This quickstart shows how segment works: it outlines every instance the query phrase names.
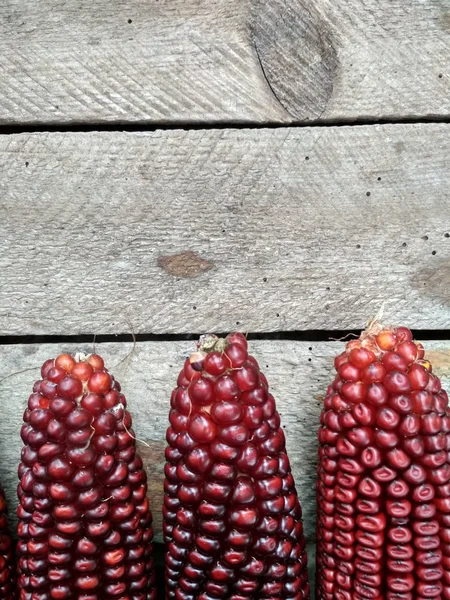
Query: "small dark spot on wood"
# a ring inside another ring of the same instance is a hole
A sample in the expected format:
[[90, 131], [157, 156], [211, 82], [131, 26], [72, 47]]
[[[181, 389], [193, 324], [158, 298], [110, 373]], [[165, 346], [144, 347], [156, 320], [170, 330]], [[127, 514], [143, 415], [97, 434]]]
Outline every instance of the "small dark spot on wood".
[[450, 238], [450, 233], [445, 233], [444, 236], [446, 238]]
[[366, 191], [366, 196], [369, 197], [371, 196], [371, 192], [369, 190], [367, 193]]
[[305, 160], [308, 161], [309, 160], [309, 156], [305, 156]]
[[312, 362], [312, 359], [310, 358], [308, 358], [308, 362]]
[[265, 276], [263, 279], [263, 282], [267, 282], [267, 278]]
[[443, 74], [441, 72], [438, 76], [438, 78], [442, 79], [443, 78]]
[[266, 365], [267, 370], [269, 367], [269, 365]]
[[328, 310], [329, 309], [329, 305], [325, 305], [325, 310]]
[[240, 325], [240, 322], [238, 321], [236, 321], [236, 325]]
[[402, 247], [407, 247], [407, 243], [405, 242], [403, 242], [402, 245]]
[[193, 309], [194, 310], [198, 309], [197, 308], [194, 304]]
[[59, 105], [55, 105], [55, 109], [58, 110], [59, 110]]
[[358, 243], [356, 246], [357, 249], [360, 249], [361, 247], [360, 243], [359, 245]]
[[131, 24], [132, 23], [132, 19], [128, 19], [128, 24]]
[[29, 166], [29, 162], [27, 160], [25, 163], [26, 168], [27, 167]]
[[378, 179], [376, 180], [381, 181], [382, 178], [380, 176], [376, 178]]
[[201, 273], [210, 270], [214, 264], [200, 257], [194, 251], [188, 250], [176, 254], [170, 255], [159, 256], [157, 260], [157, 265], [167, 272], [167, 273], [176, 277], [189, 278], [193, 278]]
[[326, 291], [330, 291], [330, 287], [327, 286], [326, 289]]
[[225, 233], [227, 231], [224, 229], [222, 229], [222, 233]]
[[437, 254], [437, 253], [434, 249], [431, 253], [433, 256]]
[[276, 316], [278, 317], [281, 315], [278, 313], [276, 313]]
[[428, 241], [429, 237], [426, 235], [424, 235], [423, 237], [422, 235], [422, 239], [426, 241]]
[[309, 347], [308, 350], [311, 351], [312, 351], [312, 347]]

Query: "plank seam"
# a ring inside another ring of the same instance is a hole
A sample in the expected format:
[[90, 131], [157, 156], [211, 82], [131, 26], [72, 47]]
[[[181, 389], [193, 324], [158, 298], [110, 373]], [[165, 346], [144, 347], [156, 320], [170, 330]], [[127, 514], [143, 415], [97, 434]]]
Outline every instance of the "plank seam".
[[[162, 334], [140, 333], [133, 336], [129, 334], [92, 334], [70, 335], [22, 335], [0, 336], [0, 345], [40, 344], [53, 343], [57, 344], [66, 343], [109, 343], [113, 342], [124, 343], [130, 343], [134, 339], [138, 342], [157, 342], [196, 341], [203, 333]], [[248, 340], [278, 340], [316, 342], [342, 341], [361, 335], [362, 329], [353, 330], [313, 330], [291, 331], [257, 332], [245, 332]], [[427, 329], [412, 329], [413, 337], [418, 340], [450, 340], [450, 330], [446, 329], [433, 330]], [[220, 337], [226, 336], [228, 332], [217, 332]]]
[[354, 120], [338, 119], [326, 119], [287, 123], [276, 122], [256, 123], [246, 123], [229, 121], [207, 122], [186, 122], [182, 121], [166, 123], [158, 122], [151, 125], [145, 122], [127, 123], [118, 121], [106, 123], [96, 122], [92, 123], [78, 122], [55, 124], [16, 124], [0, 125], [0, 135], [7, 135], [41, 133], [73, 133], [82, 132], [97, 133], [110, 131], [115, 132], [150, 132], [170, 130], [202, 130], [206, 131], [215, 129], [240, 130], [289, 129], [344, 127], [357, 127], [387, 125], [413, 125], [450, 124], [450, 115], [442, 117], [400, 117], [380, 119], [360, 118]]

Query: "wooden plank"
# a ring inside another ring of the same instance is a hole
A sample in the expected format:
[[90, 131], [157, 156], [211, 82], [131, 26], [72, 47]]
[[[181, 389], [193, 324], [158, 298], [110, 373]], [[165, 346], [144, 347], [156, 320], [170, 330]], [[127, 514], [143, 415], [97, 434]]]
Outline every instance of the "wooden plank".
[[204, 122], [296, 122], [337, 119], [395, 119], [403, 117], [441, 117], [450, 114], [449, 38], [450, 12], [443, 0], [405, 2], [401, 0], [277, 0], [214, 0], [130, 1], [44, 0], [6, 0], [0, 8], [0, 124], [126, 122], [133, 123]]
[[431, 124], [262, 130], [159, 131], [152, 133], [26, 134], [0, 137], [0, 237], [3, 241], [0, 263], [0, 335], [103, 333], [168, 333], [242, 330], [264, 331], [362, 328], [385, 301], [385, 320], [418, 328], [449, 329], [450, 239], [450, 143], [450, 125]]
[[[338, 342], [316, 343], [284, 341], [252, 341], [251, 349], [267, 376], [281, 416], [294, 476], [304, 512], [306, 535], [312, 540], [315, 529], [315, 479], [317, 451], [316, 435], [323, 396], [327, 386], [334, 377], [333, 358], [344, 345]], [[161, 542], [161, 514], [165, 435], [170, 396], [183, 361], [195, 346], [194, 342], [139, 342], [127, 369], [124, 362], [115, 369], [110, 366], [119, 363], [131, 349], [131, 345], [115, 343], [102, 344], [97, 346], [107, 365], [120, 381], [134, 419], [134, 427], [137, 438], [146, 442], [149, 446], [139, 443], [139, 450], [146, 459], [157, 539]], [[19, 434], [23, 412], [34, 381], [40, 375], [38, 369], [21, 373], [0, 382], [2, 431], [0, 437], [0, 479], [5, 487], [11, 506], [15, 505], [15, 491], [17, 479], [17, 467], [22, 443]], [[59, 345], [58, 344], [0, 346], [0, 379], [17, 371], [40, 365], [47, 359], [63, 351], [77, 351], [92, 352], [92, 346]], [[435, 373], [442, 377], [443, 385], [450, 389], [450, 341], [423, 342]]]

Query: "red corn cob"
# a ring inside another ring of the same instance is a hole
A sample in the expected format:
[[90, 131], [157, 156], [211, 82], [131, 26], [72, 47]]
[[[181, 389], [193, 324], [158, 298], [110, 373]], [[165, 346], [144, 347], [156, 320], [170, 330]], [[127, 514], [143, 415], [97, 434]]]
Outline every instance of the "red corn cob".
[[202, 336], [198, 351], [186, 360], [171, 398], [170, 425], [167, 431], [165, 494], [163, 512], [165, 541], [167, 545], [166, 564], [166, 598], [181, 600], [305, 599], [309, 597], [304, 536], [300, 508], [285, 448], [285, 441], [274, 399], [268, 391], [267, 380], [260, 371], [257, 361], [247, 353], [247, 342], [243, 334], [235, 333], [222, 340], [214, 336]]
[[3, 600], [13, 600], [14, 596], [14, 587], [12, 551], [12, 544], [9, 532], [7, 517], [7, 507], [5, 495], [3, 490], [0, 486], [0, 598]]
[[45, 362], [41, 370], [42, 380], [36, 382], [29, 400], [21, 433], [24, 444], [19, 472], [18, 543], [20, 600], [154, 600], [156, 596], [152, 558], [152, 519], [146, 494], [146, 476], [141, 458], [136, 453], [130, 415], [126, 408], [126, 399], [120, 392], [120, 386], [104, 367], [102, 357], [64, 354]]
[[450, 448], [450, 418], [447, 395], [424, 355], [422, 344], [412, 341], [412, 333], [407, 328], [383, 329], [375, 322], [358, 339], [347, 343], [345, 351], [335, 359], [337, 375], [327, 392], [321, 418], [317, 498], [318, 502], [317, 597], [323, 600], [426, 600], [450, 599], [450, 469], [448, 452]]

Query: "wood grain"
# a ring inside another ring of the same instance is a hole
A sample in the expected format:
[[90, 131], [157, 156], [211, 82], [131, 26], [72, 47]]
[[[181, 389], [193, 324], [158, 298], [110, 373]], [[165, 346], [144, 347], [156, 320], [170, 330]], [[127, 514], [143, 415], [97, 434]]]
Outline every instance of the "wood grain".
[[[316, 435], [323, 396], [327, 386], [334, 378], [333, 359], [344, 345], [338, 342], [317, 343], [284, 341], [252, 341], [251, 349], [266, 375], [277, 402], [287, 440], [287, 447], [304, 513], [306, 535], [312, 540], [315, 529], [315, 477], [317, 450]], [[115, 343], [97, 344], [97, 350], [105, 359], [106, 364], [121, 382], [134, 418], [136, 437], [148, 444], [138, 443], [139, 449], [146, 461], [157, 540], [161, 542], [161, 514], [165, 435], [170, 396], [185, 357], [195, 346], [194, 342], [139, 342], [130, 362], [125, 361], [114, 368], [130, 351], [131, 345]], [[19, 434], [23, 412], [34, 381], [40, 376], [38, 368], [15, 375], [1, 381], [4, 377], [31, 367], [38, 367], [47, 359], [63, 351], [92, 351], [92, 346], [58, 345], [57, 344], [0, 346], [0, 386], [2, 431], [0, 437], [0, 479], [5, 487], [11, 507], [16, 505], [15, 492], [17, 480], [17, 467], [22, 443]], [[441, 377], [444, 387], [450, 388], [450, 341], [423, 342], [433, 363], [433, 371]]]
[[450, 126], [430, 124], [262, 130], [157, 131], [153, 133], [25, 134], [0, 137], [0, 240], [0, 335], [126, 333], [202, 333], [208, 331], [267, 331], [362, 328], [385, 302], [385, 320], [418, 328], [450, 328], [450, 211]]
[[303, 122], [319, 120], [448, 116], [450, 108], [449, 42], [450, 10], [443, 0], [342, 0], [225, 0], [118, 1], [59, 0], [6, 0], [0, 8], [0, 123], [9, 124], [114, 122], [119, 123], [218, 122]]

